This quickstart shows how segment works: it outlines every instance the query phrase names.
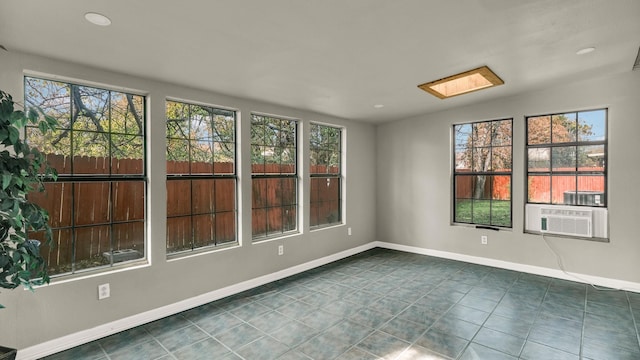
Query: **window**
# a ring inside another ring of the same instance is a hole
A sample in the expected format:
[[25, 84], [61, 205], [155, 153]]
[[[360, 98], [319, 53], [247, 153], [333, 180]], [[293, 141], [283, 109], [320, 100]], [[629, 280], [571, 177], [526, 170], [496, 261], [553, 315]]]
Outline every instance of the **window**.
[[[58, 173], [58, 180], [44, 179], [46, 192], [30, 194], [30, 198], [49, 212], [53, 236], [53, 247], [42, 246], [41, 252], [48, 264], [50, 275], [74, 273], [84, 269], [108, 267], [120, 262], [145, 258], [145, 211], [146, 183], [145, 144], [145, 98], [139, 95], [25, 76], [25, 103], [27, 107], [37, 106], [58, 120], [60, 126], [54, 131], [43, 136], [36, 128], [26, 128], [26, 142], [42, 151]], [[38, 240], [42, 234], [31, 234]]]
[[499, 227], [512, 227], [511, 197], [512, 169], [512, 119], [470, 123], [454, 125], [454, 209], [453, 214], [454, 222]]
[[298, 198], [297, 191], [298, 182], [297, 167], [297, 122], [294, 120], [277, 118], [265, 115], [251, 114], [252, 195], [252, 221], [253, 239], [258, 240], [279, 235], [288, 232], [295, 231], [297, 227]]
[[341, 204], [341, 129], [339, 128], [312, 123], [310, 129], [310, 188], [311, 192], [310, 197], [310, 227], [316, 227], [339, 223], [342, 221]]
[[606, 183], [607, 134], [607, 109], [526, 117], [527, 131], [527, 202], [537, 204], [552, 204], [583, 205], [597, 207], [605, 207], [607, 202]]
[[235, 133], [236, 115], [234, 111], [174, 101], [166, 101], [167, 169], [167, 253], [175, 253], [236, 242], [236, 223], [237, 217], [236, 204]]

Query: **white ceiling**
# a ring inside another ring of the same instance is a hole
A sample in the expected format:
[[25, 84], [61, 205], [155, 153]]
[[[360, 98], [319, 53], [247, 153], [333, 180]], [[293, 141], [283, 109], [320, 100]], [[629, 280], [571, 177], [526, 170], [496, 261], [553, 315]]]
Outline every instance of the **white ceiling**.
[[[1, 0], [0, 5], [0, 43], [10, 51], [31, 53], [237, 96], [313, 111], [349, 119], [374, 122], [389, 121], [509, 95], [573, 80], [631, 70], [640, 44], [640, 0], [634, 0], [228, 0]], [[418, 89], [416, 85], [478, 67], [488, 64], [506, 83], [502, 86], [445, 100], [438, 99]], [[101, 27], [88, 23], [83, 16], [88, 11], [103, 13], [113, 21], [110, 27]], [[595, 52], [579, 56], [575, 54], [578, 49], [591, 46], [598, 48]], [[374, 109], [374, 104], [384, 104], [383, 109]]]

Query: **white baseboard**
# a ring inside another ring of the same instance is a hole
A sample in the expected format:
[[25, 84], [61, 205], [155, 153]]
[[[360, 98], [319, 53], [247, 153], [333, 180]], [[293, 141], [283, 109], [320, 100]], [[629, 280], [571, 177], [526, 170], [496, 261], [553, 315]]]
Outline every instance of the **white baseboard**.
[[539, 275], [561, 279], [591, 284], [604, 287], [640, 293], [640, 283], [626, 281], [589, 275], [568, 272], [566, 273], [561, 270], [517, 263], [456, 253], [442, 251], [410, 246], [378, 241], [374, 242], [375, 246], [384, 248], [454, 260], [462, 261], [477, 264]]
[[367, 244], [282, 270], [277, 272], [249, 280], [178, 302], [88, 329], [32, 346], [18, 351], [16, 360], [27, 360], [36, 359], [53, 354], [138, 326], [217, 300], [281, 279], [354, 255], [376, 247], [376, 243], [372, 242]]

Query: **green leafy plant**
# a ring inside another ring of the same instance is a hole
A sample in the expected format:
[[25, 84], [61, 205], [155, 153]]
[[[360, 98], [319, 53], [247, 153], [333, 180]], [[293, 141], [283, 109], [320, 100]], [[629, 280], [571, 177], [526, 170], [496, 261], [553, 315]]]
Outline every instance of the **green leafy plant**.
[[47, 164], [45, 155], [25, 142], [21, 136], [27, 126], [32, 126], [44, 133], [53, 129], [57, 124], [57, 119], [47, 115], [39, 108], [16, 109], [16, 104], [8, 93], [0, 90], [0, 260], [0, 288], [13, 289], [21, 285], [33, 291], [33, 286], [50, 282], [45, 259], [40, 254], [40, 241], [28, 239], [28, 234], [33, 232], [42, 233], [46, 246], [51, 244], [52, 236], [48, 213], [38, 205], [29, 201], [27, 195], [34, 191], [44, 191], [43, 179], [46, 177], [57, 178], [57, 172]]

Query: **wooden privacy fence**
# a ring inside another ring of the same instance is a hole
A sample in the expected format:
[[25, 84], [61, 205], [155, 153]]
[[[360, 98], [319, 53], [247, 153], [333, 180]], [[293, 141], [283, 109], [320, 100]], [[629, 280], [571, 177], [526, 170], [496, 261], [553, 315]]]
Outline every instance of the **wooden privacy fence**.
[[[235, 241], [236, 231], [236, 191], [235, 178], [182, 179], [178, 177], [166, 182], [167, 200], [167, 211], [166, 244], [168, 252], [172, 252], [222, 243]], [[234, 163], [192, 163], [184, 161], [166, 161], [167, 174], [201, 174], [205, 175], [214, 173], [221, 174], [234, 174]]]
[[[541, 202], [550, 202], [556, 204], [560, 204], [564, 203], [564, 192], [585, 191], [604, 192], [604, 176], [598, 175], [578, 175], [576, 181], [576, 175], [558, 175], [550, 176], [546, 174], [535, 175], [535, 169], [529, 169], [530, 175], [528, 179], [528, 190], [530, 199], [536, 199]], [[491, 198], [497, 200], [510, 200], [511, 182], [510, 176], [496, 175], [488, 176], [483, 189], [482, 198]], [[477, 175], [464, 176], [465, 170], [457, 169], [456, 180], [456, 199], [470, 199], [474, 198], [475, 183]], [[580, 170], [597, 171], [603, 171], [603, 167], [590, 167]], [[575, 169], [553, 169], [557, 171], [575, 171]], [[549, 193], [553, 188], [553, 194]], [[460, 176], [461, 171], [464, 175]], [[549, 169], [540, 169], [546, 171]]]
[[[511, 198], [511, 177], [507, 175], [486, 175], [486, 180], [482, 192], [481, 199], [508, 200]], [[456, 169], [455, 185], [456, 193], [456, 199], [470, 199], [474, 198], [474, 192], [478, 175], [466, 175], [463, 173], [471, 170], [466, 169]]]
[[[50, 216], [50, 224], [53, 230], [53, 247], [42, 246], [41, 251], [53, 273], [57, 273], [70, 271], [75, 252], [76, 269], [101, 265], [110, 262], [109, 256], [103, 256], [113, 250], [133, 250], [124, 260], [144, 256], [145, 185], [143, 180], [65, 182], [61, 176], [59, 181], [45, 184], [45, 192], [36, 192], [29, 194], [29, 198], [47, 210]], [[108, 158], [94, 157], [73, 157], [73, 165], [68, 156], [48, 154], [47, 159], [60, 175], [71, 174], [72, 164], [74, 174], [87, 176], [109, 174], [110, 169], [115, 174], [142, 174], [142, 161], [129, 159], [112, 159], [110, 164]], [[33, 234], [34, 238], [42, 240], [42, 234]], [[72, 242], [73, 235], [76, 239], [75, 250]], [[119, 257], [113, 261], [121, 261]]]
[[[529, 199], [534, 199], [538, 202], [550, 202], [553, 204], [563, 204], [565, 200], [565, 192], [605, 192], [605, 180], [603, 175], [578, 175], [576, 180], [576, 175], [569, 175], [565, 176], [561, 175], [547, 176], [548, 175], [538, 176], [531, 173], [528, 179], [528, 195]], [[597, 171], [602, 171], [605, 169], [601, 168], [589, 168], [584, 170]]]
[[[135, 250], [140, 257], [144, 255], [145, 184], [143, 180], [66, 182], [61, 180], [46, 184], [44, 192], [34, 192], [28, 197], [49, 212], [51, 225], [54, 230], [53, 248], [42, 247], [41, 251], [54, 273], [70, 271], [73, 257], [72, 230], [76, 237], [75, 256], [76, 269], [100, 265], [110, 260], [103, 253], [111, 251], [113, 238], [113, 250]], [[187, 248], [236, 241], [236, 179], [216, 178], [212, 179], [176, 180], [167, 181], [167, 251], [176, 251]], [[292, 191], [296, 185], [295, 179], [276, 179], [258, 178], [252, 192], [252, 227], [254, 234], [269, 234], [295, 229], [297, 222], [297, 191]], [[312, 218], [332, 218], [340, 205], [331, 201], [313, 201], [325, 197], [339, 198], [339, 179], [324, 184], [316, 187], [312, 181]], [[234, 163], [195, 163], [167, 161], [167, 174], [186, 174], [191, 166], [191, 174], [207, 174], [214, 170], [219, 174], [233, 174]], [[73, 173], [82, 175], [109, 174], [109, 159], [98, 157], [73, 157]], [[111, 171], [115, 174], [142, 174], [143, 164], [140, 159], [111, 159]], [[46, 159], [61, 174], [71, 174], [71, 157], [49, 154]], [[289, 173], [294, 169], [287, 165], [268, 164], [264, 165], [254, 165], [252, 170], [257, 173]], [[42, 234], [33, 234], [33, 238], [42, 240]], [[311, 170], [324, 171], [322, 166]]]

